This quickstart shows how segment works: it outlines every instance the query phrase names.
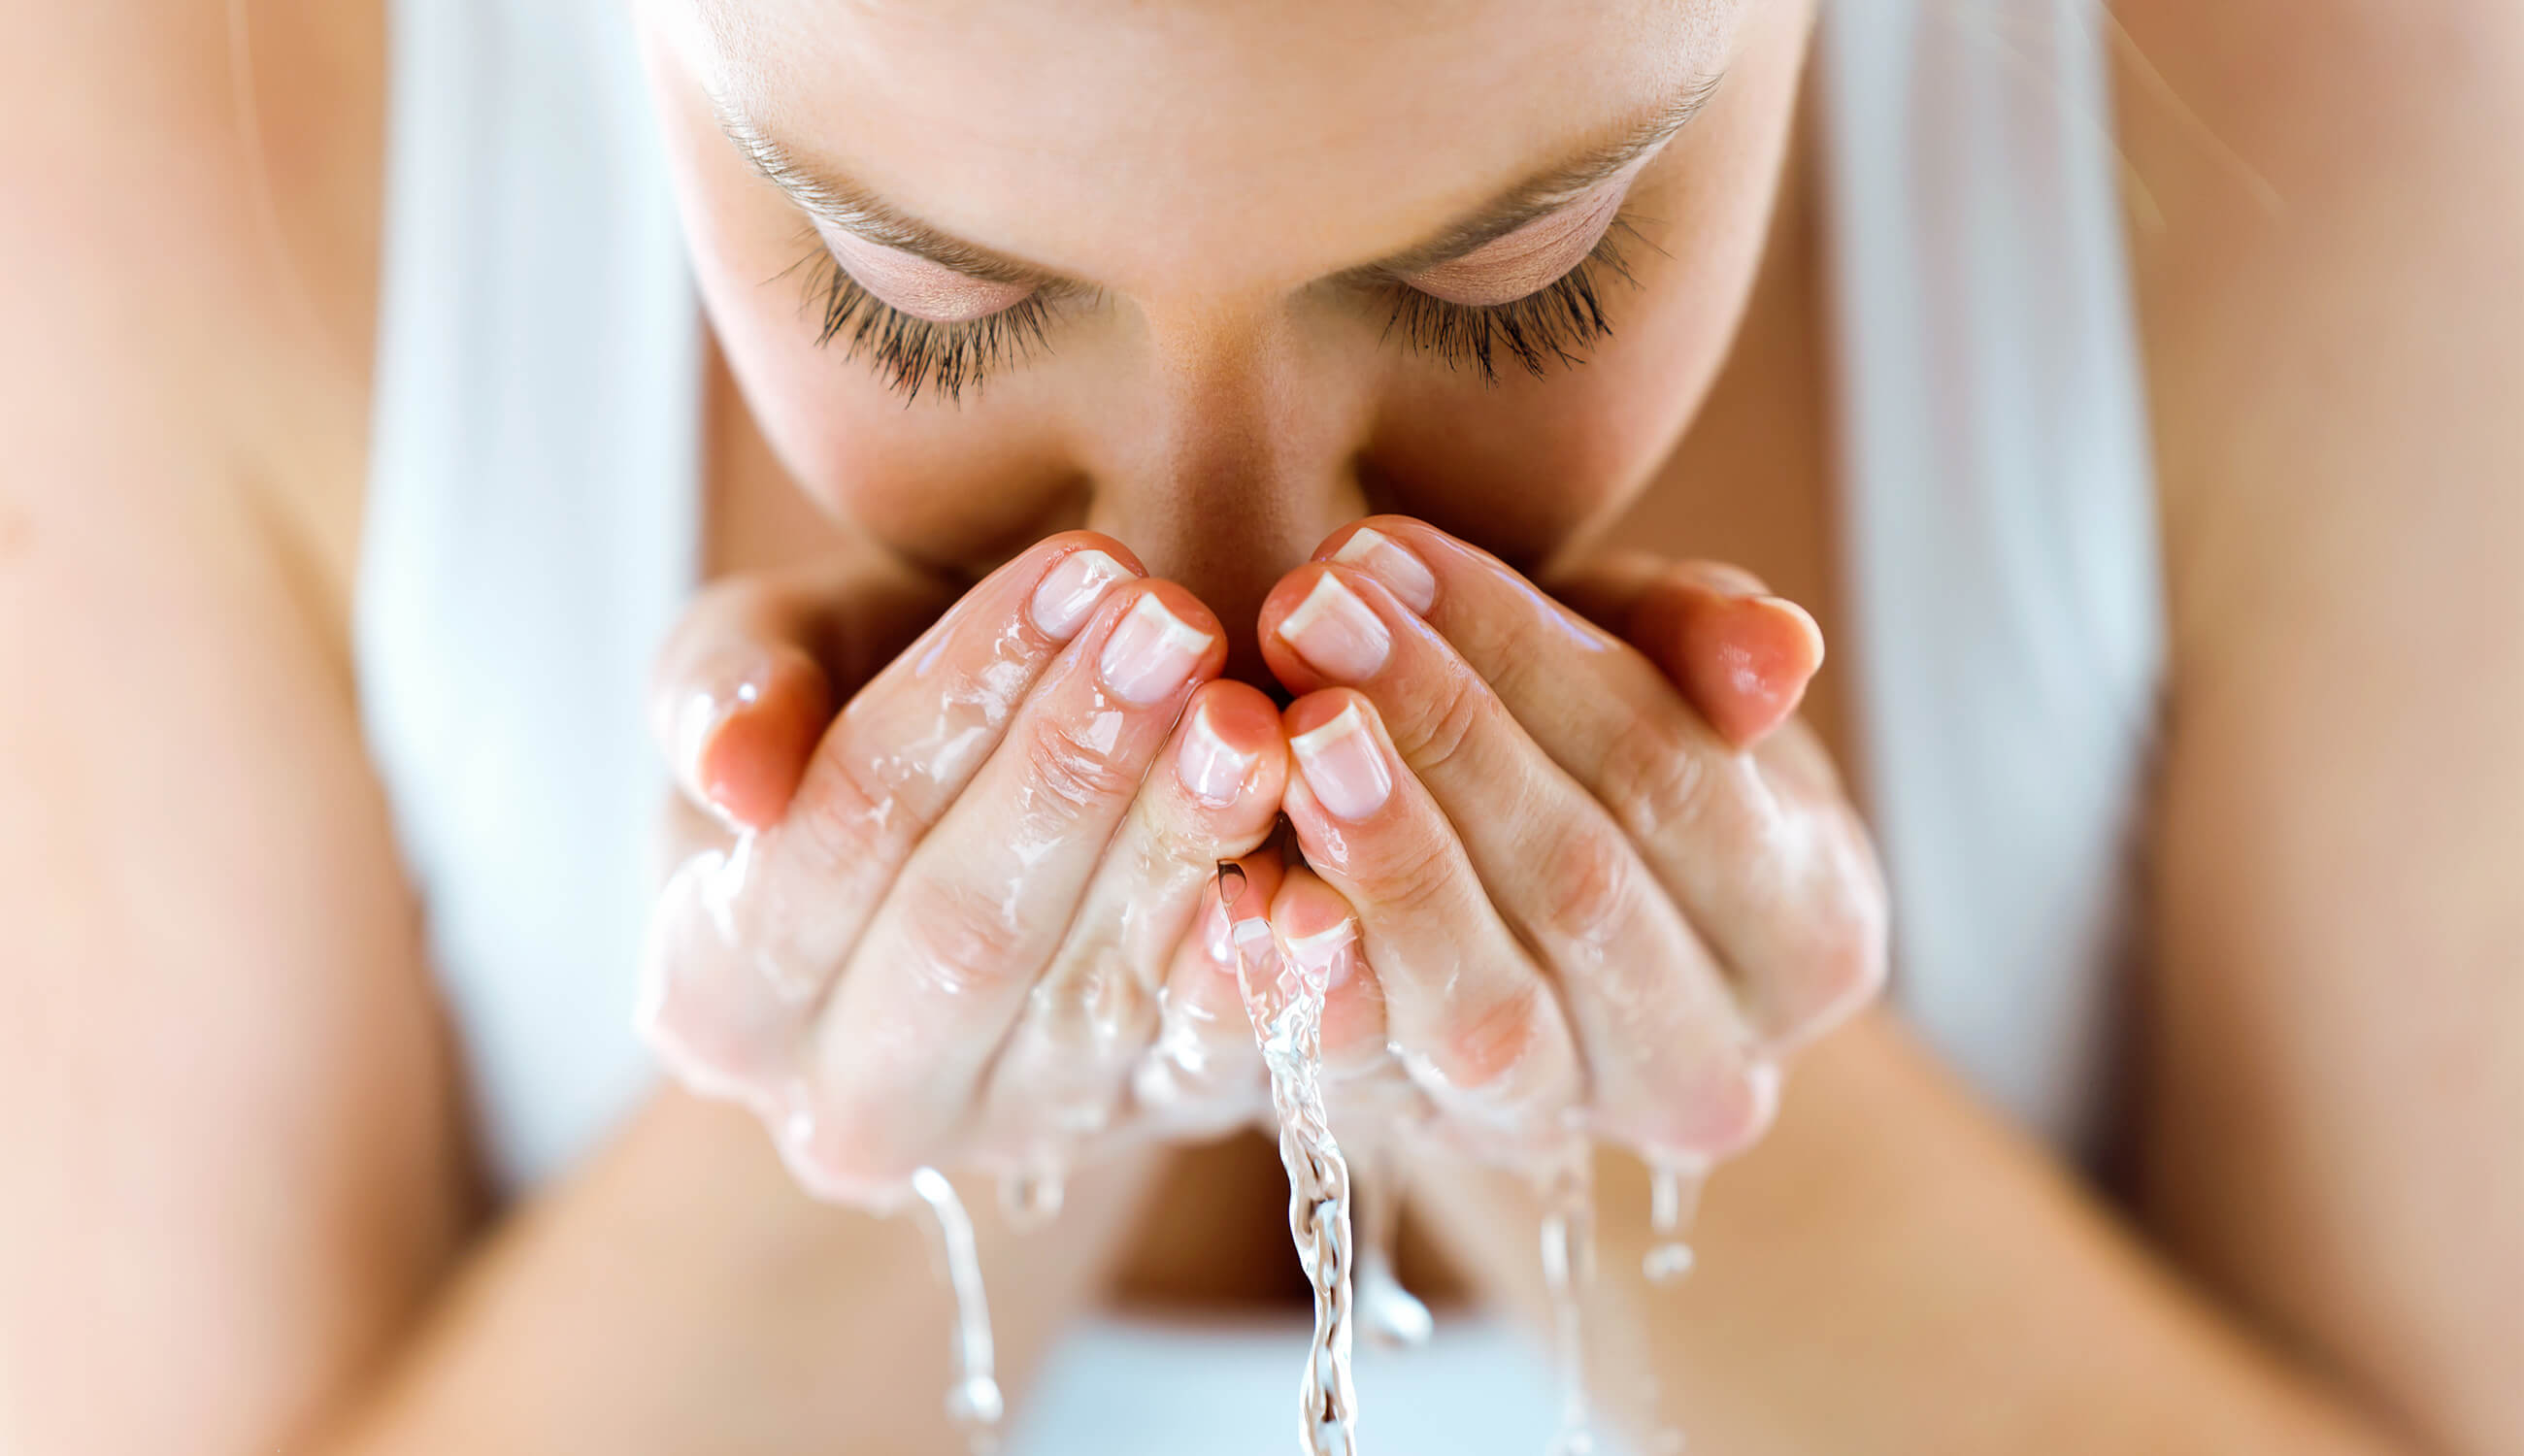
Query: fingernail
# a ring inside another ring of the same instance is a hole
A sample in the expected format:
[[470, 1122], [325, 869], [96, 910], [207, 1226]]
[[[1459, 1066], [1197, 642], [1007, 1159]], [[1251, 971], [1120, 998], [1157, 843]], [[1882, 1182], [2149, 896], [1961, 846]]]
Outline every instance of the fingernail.
[[1825, 644], [1819, 624], [1808, 610], [1800, 605], [1786, 598], [1765, 594], [1748, 599], [1774, 615], [1792, 624], [1801, 636], [1806, 652], [1814, 663], [1819, 665], [1825, 657]]
[[1329, 722], [1289, 742], [1311, 790], [1329, 811], [1344, 819], [1358, 821], [1383, 805], [1393, 786], [1391, 777], [1353, 702]]
[[1230, 928], [1231, 953], [1236, 959], [1247, 962], [1258, 972], [1268, 976], [1277, 963], [1279, 948], [1272, 935], [1267, 917], [1255, 916], [1234, 922]]
[[1065, 641], [1074, 636], [1112, 586], [1135, 575], [1127, 567], [1103, 552], [1091, 549], [1074, 552], [1062, 558], [1040, 582], [1031, 602], [1031, 610], [1039, 628], [1054, 640]]
[[1213, 641], [1212, 636], [1185, 624], [1170, 611], [1154, 593], [1147, 593], [1112, 631], [1099, 659], [1098, 670], [1108, 688], [1128, 702], [1143, 707], [1161, 701], [1182, 687]]
[[1177, 775], [1184, 788], [1204, 803], [1221, 806], [1234, 802], [1256, 757], [1251, 753], [1239, 752], [1226, 743], [1213, 728], [1205, 706], [1194, 713], [1177, 757]]
[[1289, 959], [1305, 978], [1331, 989], [1346, 983], [1355, 971], [1357, 930], [1355, 921], [1345, 918], [1333, 926], [1313, 934], [1289, 939], [1286, 943]]
[[1385, 663], [1391, 645], [1390, 633], [1372, 608], [1328, 570], [1298, 607], [1280, 622], [1278, 633], [1314, 668], [1336, 680], [1354, 682], [1370, 678]]
[[1383, 584], [1415, 612], [1426, 614], [1434, 604], [1437, 587], [1435, 576], [1420, 558], [1387, 536], [1370, 527], [1359, 528], [1331, 559], [1362, 570]]
[[1203, 913], [1202, 930], [1204, 946], [1214, 966], [1232, 974], [1237, 966], [1230, 912], [1225, 904], [1212, 898]]

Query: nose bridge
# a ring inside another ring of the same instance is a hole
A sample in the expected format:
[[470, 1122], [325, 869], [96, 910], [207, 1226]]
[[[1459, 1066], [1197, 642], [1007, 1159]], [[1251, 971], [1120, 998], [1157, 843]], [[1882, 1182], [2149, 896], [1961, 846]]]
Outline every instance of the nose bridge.
[[1249, 652], [1253, 616], [1273, 581], [1303, 559], [1331, 529], [1364, 511], [1354, 464], [1367, 428], [1368, 392], [1327, 360], [1311, 358], [1303, 334], [1278, 312], [1217, 310], [1152, 320], [1142, 397], [1116, 413], [1106, 470], [1098, 472], [1090, 522], [1127, 541], [1156, 574], [1183, 582], [1221, 615], [1240, 658]]

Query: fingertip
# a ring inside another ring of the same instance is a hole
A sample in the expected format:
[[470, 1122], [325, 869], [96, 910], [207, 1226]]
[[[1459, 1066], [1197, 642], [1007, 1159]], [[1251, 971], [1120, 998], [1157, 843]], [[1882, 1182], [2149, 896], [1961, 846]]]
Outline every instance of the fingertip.
[[1036, 549], [1041, 558], [1041, 572], [1026, 608], [1038, 629], [1055, 642], [1065, 642], [1078, 634], [1116, 586], [1145, 575], [1144, 566], [1119, 542], [1097, 533], [1077, 530], [1049, 538]]
[[801, 781], [816, 745], [832, 716], [830, 691], [820, 668], [801, 654], [780, 652], [766, 661], [759, 677], [747, 679], [726, 701], [697, 709], [706, 722], [692, 744], [687, 782], [704, 803], [740, 829], [761, 830], [779, 822]]
[[1721, 735], [1739, 750], [1753, 746], [1794, 715], [1826, 652], [1820, 626], [1802, 607], [1768, 592], [1736, 593], [1699, 582], [1679, 582], [1641, 601], [1633, 621], [1633, 638]]
[[[1215, 616], [1191, 592], [1170, 581], [1147, 580], [1113, 596], [1109, 627], [1095, 658], [1097, 673], [1105, 687], [1136, 707], [1150, 707], [1173, 699], [1188, 688], [1216, 678], [1226, 662], [1226, 636]], [[1096, 627], [1084, 630], [1082, 640], [1092, 636]]]
[[1308, 694], [1329, 682], [1294, 648], [1283, 633], [1283, 627], [1312, 592], [1324, 571], [1320, 564], [1310, 563], [1298, 566], [1283, 576], [1266, 595], [1256, 616], [1257, 645], [1266, 666], [1286, 691], [1297, 695]]
[[1047, 536], [1028, 550], [1045, 568], [1069, 554], [1081, 550], [1098, 551], [1124, 564], [1134, 576], [1147, 576], [1146, 565], [1129, 547], [1116, 538], [1098, 531], [1074, 528]]
[[1279, 711], [1283, 731], [1291, 743], [1333, 721], [1346, 709], [1353, 707], [1373, 721], [1375, 713], [1374, 705], [1364, 694], [1354, 689], [1334, 687], [1308, 693], [1295, 699]]
[[1355, 940], [1357, 924], [1345, 899], [1321, 878], [1302, 868], [1285, 875], [1269, 906], [1273, 924], [1295, 956], [1303, 949], [1318, 955], [1344, 939]]
[[1285, 782], [1286, 752], [1277, 707], [1257, 688], [1230, 680], [1216, 680], [1197, 689], [1186, 713], [1175, 761], [1178, 783], [1198, 801], [1215, 809], [1247, 798], [1276, 804]]
[[1329, 550], [1318, 553], [1317, 561], [1350, 567], [1376, 580], [1412, 611], [1424, 616], [1432, 610], [1439, 594], [1439, 580], [1425, 557], [1405, 543], [1405, 527], [1394, 518], [1357, 522], [1326, 543]]

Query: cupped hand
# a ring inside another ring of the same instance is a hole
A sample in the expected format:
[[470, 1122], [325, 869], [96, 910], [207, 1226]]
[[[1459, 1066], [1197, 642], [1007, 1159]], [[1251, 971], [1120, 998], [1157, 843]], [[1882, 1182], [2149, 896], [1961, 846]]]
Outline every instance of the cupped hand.
[[1673, 1162], [1704, 1162], [1739, 1151], [1762, 1134], [1776, 1108], [1778, 1058], [1848, 1015], [1879, 987], [1885, 962], [1885, 896], [1869, 843], [1818, 742], [1790, 716], [1822, 653], [1812, 618], [1731, 568], [1626, 559], [1564, 588], [1605, 626], [1548, 595], [1494, 558], [1419, 521], [1382, 516], [1344, 528], [1272, 592], [1260, 616], [1265, 658], [1296, 698], [1283, 715], [1295, 759], [1284, 802], [1308, 864], [1352, 911], [1394, 1050], [1451, 1141], [1484, 1156], [1530, 1157], [1581, 1131]]
[[[1183, 587], [1151, 579], [1120, 543], [1081, 531], [1043, 541], [963, 595], [901, 654], [867, 672], [869, 621], [901, 617], [900, 600], [824, 575], [738, 579], [704, 596], [661, 656], [655, 715], [685, 799], [681, 858], [654, 911], [642, 1022], [672, 1073], [699, 1090], [746, 1101], [765, 1116], [794, 1171], [814, 1193], [854, 1202], [893, 1202], [920, 1165], [957, 1163], [1016, 1171], [1123, 1133], [1142, 1100], [1191, 1120], [1205, 1099], [1248, 1116], [1261, 1077], [1251, 1043], [1203, 1027], [1235, 1004], [1211, 885], [1219, 860], [1252, 853], [1275, 827], [1287, 768], [1278, 710], [1257, 689], [1217, 679], [1226, 645], [1217, 620]], [[1329, 893], [1256, 857], [1243, 915]]]

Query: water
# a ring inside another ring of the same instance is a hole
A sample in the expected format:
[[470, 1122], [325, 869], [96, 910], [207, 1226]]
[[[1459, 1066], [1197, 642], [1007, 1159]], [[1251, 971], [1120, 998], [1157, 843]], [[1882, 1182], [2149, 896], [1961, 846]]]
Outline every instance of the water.
[[[1273, 1104], [1280, 1127], [1280, 1146], [1290, 1189], [1290, 1229], [1300, 1264], [1313, 1289], [1315, 1322], [1299, 1394], [1300, 1448], [1314, 1456], [1356, 1456], [1356, 1404], [1351, 1372], [1353, 1267], [1349, 1171], [1329, 1125], [1320, 1088], [1320, 1027], [1326, 989], [1325, 970], [1302, 973], [1293, 958], [1282, 953], [1265, 918], [1253, 917], [1232, 924], [1239, 987], [1269, 1072]], [[1221, 866], [1216, 887], [1222, 902], [1231, 908], [1246, 887], [1242, 870], [1231, 864]]]
[[954, 1379], [947, 1396], [947, 1413], [975, 1456], [991, 1456], [998, 1447], [997, 1432], [1004, 1405], [995, 1375], [995, 1342], [971, 1222], [951, 1183], [935, 1168], [923, 1167], [912, 1176], [912, 1189], [926, 1205], [931, 1216], [929, 1224], [953, 1295], [955, 1307]]
[[1548, 1449], [1550, 1456], [1592, 1456], [1598, 1449], [1588, 1392], [1583, 1310], [1594, 1276], [1594, 1205], [1590, 1143], [1581, 1138], [1574, 1140], [1538, 1179], [1545, 1207], [1539, 1229], [1541, 1261], [1553, 1329], [1554, 1353], [1561, 1407], [1559, 1424]]
[[[1289, 1180], [1289, 1228], [1298, 1258], [1313, 1290], [1314, 1327], [1299, 1389], [1299, 1448], [1308, 1456], [1357, 1456], [1357, 1404], [1350, 1360], [1356, 1329], [1387, 1347], [1422, 1344], [1433, 1328], [1430, 1312], [1395, 1277], [1392, 1252], [1403, 1202], [1398, 1148], [1382, 1140], [1362, 1156], [1357, 1178], [1331, 1131], [1321, 1088], [1320, 1034], [1329, 966], [1302, 966], [1280, 946], [1265, 917], [1231, 918], [1231, 935], [1241, 995], [1267, 1067], [1283, 1161]], [[1547, 1456], [1597, 1456], [1601, 1448], [1589, 1394], [1586, 1309], [1595, 1273], [1595, 1201], [1590, 1141], [1573, 1137], [1533, 1171], [1543, 1209], [1538, 1231], [1560, 1413]], [[975, 1456], [995, 1453], [1003, 1401], [995, 1378], [993, 1333], [970, 1220], [952, 1185], [935, 1169], [923, 1168], [911, 1186], [924, 1204], [955, 1302], [954, 1378], [947, 1410]], [[1690, 1271], [1695, 1257], [1684, 1237], [1696, 1213], [1708, 1167], [1690, 1160], [1659, 1159], [1651, 1163], [1650, 1222], [1655, 1237], [1641, 1271], [1651, 1283], [1669, 1284]], [[1063, 1197], [1062, 1161], [1047, 1147], [998, 1181], [998, 1198], [1011, 1225], [1022, 1231], [1056, 1218]], [[1231, 910], [1246, 887], [1240, 868], [1223, 863], [1215, 885], [1221, 902]], [[1662, 1456], [1681, 1449], [1681, 1432], [1668, 1428], [1652, 1443]]]
[[1677, 1281], [1692, 1269], [1696, 1256], [1684, 1237], [1695, 1215], [1708, 1171], [1704, 1165], [1659, 1161], [1653, 1166], [1651, 1189], [1651, 1227], [1656, 1239], [1643, 1259], [1643, 1274], [1651, 1283], [1663, 1285]]

